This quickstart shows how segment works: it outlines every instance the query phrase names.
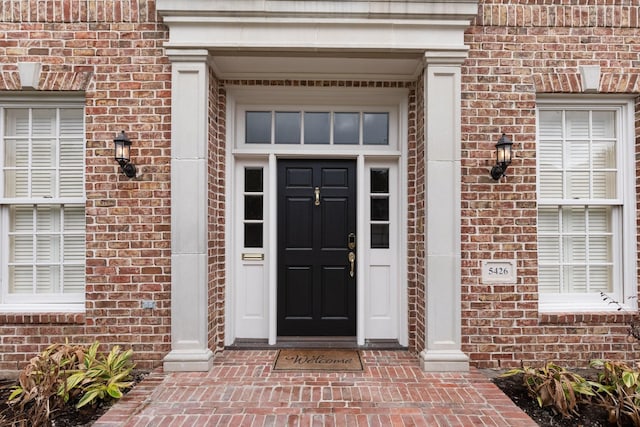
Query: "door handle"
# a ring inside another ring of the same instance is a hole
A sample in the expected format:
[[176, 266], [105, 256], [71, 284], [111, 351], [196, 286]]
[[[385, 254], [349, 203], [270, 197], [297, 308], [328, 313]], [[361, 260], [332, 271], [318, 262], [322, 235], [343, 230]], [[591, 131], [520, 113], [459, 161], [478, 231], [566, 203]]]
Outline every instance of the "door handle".
[[320, 189], [319, 187], [315, 187], [314, 191], [315, 195], [315, 206], [319, 206], [320, 204]]
[[355, 271], [354, 272], [355, 266], [355, 262], [356, 256], [354, 252], [352, 251], [351, 250], [348, 254], [348, 260], [350, 264], [350, 277], [354, 277]]

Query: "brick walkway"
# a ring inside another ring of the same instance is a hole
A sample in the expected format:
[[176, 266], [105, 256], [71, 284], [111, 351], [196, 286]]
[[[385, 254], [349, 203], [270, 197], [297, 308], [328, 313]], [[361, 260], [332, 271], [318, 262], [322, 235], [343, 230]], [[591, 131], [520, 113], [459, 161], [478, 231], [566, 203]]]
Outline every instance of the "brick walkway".
[[215, 356], [213, 370], [205, 373], [164, 373], [160, 370], [153, 372], [95, 423], [93, 427], [226, 426], [482, 426], [536, 427], [535, 423], [481, 373], [473, 367], [469, 373], [425, 373], [420, 368], [417, 356], [405, 351], [362, 351], [365, 370], [361, 372], [339, 373], [300, 373], [271, 371], [277, 350], [227, 350]]

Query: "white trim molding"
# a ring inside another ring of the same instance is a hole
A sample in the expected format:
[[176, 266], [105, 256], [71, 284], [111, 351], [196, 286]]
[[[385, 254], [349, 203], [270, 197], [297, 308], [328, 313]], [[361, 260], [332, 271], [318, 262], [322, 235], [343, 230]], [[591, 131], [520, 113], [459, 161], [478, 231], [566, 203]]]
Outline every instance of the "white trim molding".
[[477, 12], [477, 0], [419, 1], [399, 0], [345, 1], [225, 0], [158, 0], [156, 8], [171, 32], [164, 48], [183, 49], [201, 48], [210, 51], [212, 67], [219, 79], [338, 79], [415, 81], [422, 71], [422, 57], [425, 51], [444, 52], [457, 52], [465, 56], [468, 49], [464, 44], [464, 32]]
[[[172, 93], [172, 280], [172, 351], [165, 360], [165, 369], [180, 370], [206, 369], [210, 364], [210, 351], [206, 350], [206, 196], [207, 66], [222, 80], [288, 80], [418, 81], [425, 67], [427, 130], [426, 156], [428, 209], [427, 254], [427, 347], [420, 355], [426, 370], [468, 370], [468, 358], [460, 351], [460, 90], [460, 69], [469, 49], [464, 43], [464, 34], [478, 10], [478, 0], [323, 0], [157, 0], [157, 11], [169, 29], [169, 40], [164, 44], [173, 66]], [[272, 166], [276, 156], [293, 154], [264, 151]], [[354, 150], [352, 157], [377, 155], [373, 150], [363, 153]], [[227, 154], [227, 161], [245, 153], [238, 149]], [[228, 125], [233, 126], [233, 115], [227, 111]], [[196, 209], [188, 216], [182, 208]], [[236, 96], [242, 97], [242, 89], [234, 89]], [[268, 342], [273, 343], [276, 338], [271, 331]], [[307, 152], [311, 157], [324, 154]], [[307, 95], [315, 92], [306, 87]], [[256, 85], [251, 91], [261, 91]]]

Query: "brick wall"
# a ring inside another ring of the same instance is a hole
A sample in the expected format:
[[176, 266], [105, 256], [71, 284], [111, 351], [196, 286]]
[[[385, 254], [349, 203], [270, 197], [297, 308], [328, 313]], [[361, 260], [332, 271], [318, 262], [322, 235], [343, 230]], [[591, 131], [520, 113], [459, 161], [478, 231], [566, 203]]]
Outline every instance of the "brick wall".
[[[166, 28], [158, 22], [153, 0], [21, 1], [0, 0], [0, 91], [20, 90], [16, 62], [37, 61], [44, 63], [39, 91], [84, 91], [86, 96], [87, 286], [86, 314], [52, 314], [0, 315], [0, 370], [15, 370], [49, 344], [67, 338], [76, 342], [99, 341], [133, 347], [139, 368], [157, 366], [170, 348], [170, 65], [161, 46], [168, 36]], [[581, 93], [578, 65], [600, 64], [602, 70], [601, 93], [637, 94], [640, 43], [639, 8], [628, 1], [592, 1], [593, 6], [550, 3], [546, 1], [523, 0], [506, 2], [481, 2], [478, 17], [465, 36], [470, 49], [462, 74], [462, 347], [476, 365], [483, 367], [503, 367], [554, 359], [570, 364], [596, 357], [634, 358], [639, 355], [625, 337], [629, 314], [544, 314], [537, 310], [535, 107], [537, 93]], [[216, 351], [224, 341], [224, 221], [226, 85], [269, 85], [381, 87], [405, 87], [411, 89], [409, 110], [408, 279], [410, 348], [416, 350], [424, 349], [425, 307], [424, 222], [424, 145], [423, 78], [414, 83], [322, 81], [244, 81], [220, 82], [210, 73], [209, 112], [209, 346]], [[484, 285], [479, 281], [481, 260], [489, 258], [514, 258], [518, 260], [517, 285]], [[487, 174], [494, 161], [494, 146], [502, 131], [513, 137], [516, 156], [506, 180], [496, 183]], [[133, 142], [132, 158], [139, 170], [136, 179], [126, 179], [112, 158], [112, 138], [123, 129]], [[155, 300], [157, 309], [141, 309], [141, 300]], [[640, 135], [640, 115], [636, 113], [636, 134]]]
[[[141, 368], [155, 367], [170, 348], [170, 66], [162, 48], [163, 41], [167, 39], [167, 29], [156, 21], [154, 2], [149, 0], [70, 1], [2, 1], [0, 8], [0, 90], [20, 90], [16, 62], [40, 61], [44, 66], [38, 87], [39, 91], [86, 91], [86, 164], [87, 260], [86, 313], [82, 315], [0, 315], [0, 370], [16, 370], [35, 354], [53, 342], [69, 341], [88, 343], [95, 339], [108, 344], [120, 344], [134, 349], [136, 361]], [[136, 179], [126, 179], [113, 159], [112, 140], [123, 129], [132, 141], [132, 160], [139, 170]], [[141, 300], [154, 300], [157, 309], [141, 309]]]
[[424, 72], [418, 78], [415, 90], [411, 91], [409, 98], [409, 123], [407, 171], [408, 189], [407, 214], [408, 238], [407, 259], [409, 342], [409, 347], [419, 352], [425, 348], [426, 320], [426, 292], [425, 249], [424, 232], [426, 214], [425, 209], [425, 149]]
[[209, 171], [209, 243], [208, 247], [209, 255], [208, 321], [209, 347], [212, 351], [221, 350], [224, 344], [225, 306], [225, 186], [226, 179], [225, 152], [225, 133], [226, 96], [211, 68], [209, 73], [209, 163], [208, 167]]
[[[538, 312], [536, 236], [536, 186], [535, 105], [537, 93], [582, 93], [578, 66], [599, 64], [602, 72], [600, 93], [637, 94], [640, 43], [639, 8], [628, 1], [591, 1], [592, 6], [525, 0], [505, 2], [482, 1], [474, 26], [467, 31], [465, 41], [470, 47], [469, 59], [463, 65], [462, 124], [462, 249], [463, 349], [476, 365], [483, 367], [502, 367], [553, 360], [579, 365], [594, 357], [638, 358], [638, 345], [627, 341], [625, 324], [631, 316], [622, 314], [550, 315]], [[480, 282], [481, 259], [517, 259], [518, 281], [516, 285], [485, 285]], [[505, 180], [495, 183], [488, 175], [494, 162], [495, 144], [503, 131], [513, 138], [516, 157]]]

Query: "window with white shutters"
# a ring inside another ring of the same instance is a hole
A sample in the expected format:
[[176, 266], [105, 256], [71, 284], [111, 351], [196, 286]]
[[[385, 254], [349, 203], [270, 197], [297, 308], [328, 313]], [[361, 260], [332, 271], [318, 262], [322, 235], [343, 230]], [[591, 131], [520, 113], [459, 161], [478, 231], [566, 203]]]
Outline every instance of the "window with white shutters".
[[624, 282], [635, 276], [634, 269], [629, 266], [635, 258], [628, 251], [635, 252], [635, 244], [625, 234], [624, 230], [634, 225], [632, 219], [635, 214], [633, 193], [627, 194], [634, 178], [632, 166], [627, 160], [633, 155], [632, 121], [628, 118], [630, 107], [628, 103], [541, 102], [538, 109], [538, 253], [540, 305], [541, 310], [596, 310], [602, 308], [612, 309], [603, 299], [603, 293], [625, 305], [635, 305], [635, 302], [627, 301]]
[[0, 124], [1, 146], [0, 168], [2, 172], [0, 179], [0, 278], [2, 286], [0, 309], [35, 309], [39, 307], [67, 309], [83, 307], [85, 282], [85, 255], [84, 134], [84, 110], [81, 102], [39, 101], [37, 105], [24, 102], [0, 102]]

